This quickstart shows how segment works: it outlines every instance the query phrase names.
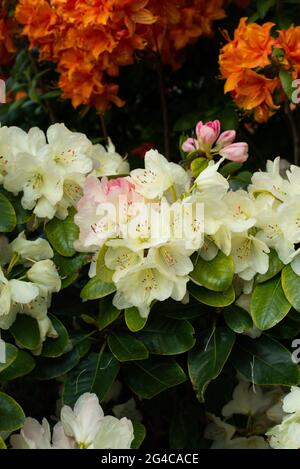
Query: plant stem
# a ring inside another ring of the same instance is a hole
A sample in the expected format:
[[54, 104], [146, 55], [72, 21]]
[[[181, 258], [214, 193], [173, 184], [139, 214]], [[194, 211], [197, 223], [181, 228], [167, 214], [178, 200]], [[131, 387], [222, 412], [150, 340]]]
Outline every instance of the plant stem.
[[291, 110], [288, 102], [286, 103], [285, 104], [285, 112], [289, 125], [292, 134], [293, 142], [293, 154], [294, 164], [299, 166], [300, 162], [300, 136], [299, 134], [300, 130], [298, 117], [296, 109], [293, 113]]
[[[48, 99], [43, 99], [42, 104], [49, 117], [50, 123], [54, 125], [57, 121], [53, 110]], [[33, 70], [36, 76], [39, 73], [37, 65], [35, 59], [30, 53], [30, 57], [32, 65]], [[37, 81], [40, 88], [43, 94], [46, 92], [42, 81], [40, 77]]]
[[101, 129], [104, 141], [105, 146], [109, 145], [108, 144], [108, 134], [106, 125], [103, 113], [99, 112], [100, 124]]
[[157, 58], [157, 68], [159, 87], [162, 112], [163, 122], [164, 138], [164, 142], [165, 156], [170, 162], [171, 158], [170, 135], [170, 131], [168, 111], [167, 104], [165, 84], [164, 80], [162, 63], [159, 55]]

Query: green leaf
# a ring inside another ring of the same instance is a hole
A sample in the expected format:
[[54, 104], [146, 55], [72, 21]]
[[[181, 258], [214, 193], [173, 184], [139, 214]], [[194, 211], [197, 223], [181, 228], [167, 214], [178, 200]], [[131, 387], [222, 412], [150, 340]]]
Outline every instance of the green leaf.
[[232, 162], [228, 162], [230, 163], [227, 163], [223, 166], [220, 168], [219, 172], [225, 177], [231, 176], [233, 174], [242, 168], [243, 165], [240, 163]]
[[25, 348], [30, 350], [34, 350], [38, 348], [41, 342], [39, 329], [37, 321], [33, 318], [27, 315], [19, 314], [16, 320], [11, 327], [10, 331], [17, 342], [21, 344]]
[[259, 0], [255, 3], [257, 4], [257, 9], [261, 19], [263, 19], [271, 8], [276, 4], [276, 0]]
[[94, 300], [102, 298], [116, 291], [116, 286], [112, 283], [106, 283], [97, 277], [92, 277], [88, 282], [83, 288], [80, 295], [83, 300]]
[[[276, 338], [281, 339], [291, 339], [297, 336], [300, 332], [300, 323], [292, 318], [289, 313], [281, 322], [274, 327], [269, 330], [268, 334]], [[296, 312], [296, 314], [298, 314], [299, 315], [300, 314]]]
[[292, 87], [293, 80], [292, 76], [287, 70], [283, 69], [282, 68], [279, 72], [279, 75], [282, 87], [285, 93], [290, 101], [292, 100], [293, 86]]
[[154, 357], [141, 362], [131, 362], [124, 364], [125, 376], [128, 384], [134, 393], [145, 399], [150, 399], [167, 389], [180, 384], [186, 381], [186, 377], [182, 368], [178, 365], [176, 361], [170, 358], [159, 357], [159, 358]]
[[188, 283], [188, 290], [192, 297], [193, 297], [200, 302], [213, 307], [223, 307], [228, 306], [235, 301], [235, 292], [233, 286], [232, 286], [227, 290], [223, 292], [214, 292], [199, 286]]
[[115, 321], [119, 316], [121, 311], [114, 307], [112, 303], [111, 298], [106, 297], [101, 300], [99, 304], [99, 312], [98, 321], [99, 329], [102, 330]]
[[269, 266], [268, 271], [264, 274], [257, 274], [256, 279], [255, 277], [256, 283], [263, 283], [268, 280], [269, 280], [274, 277], [281, 271], [284, 266], [284, 265], [280, 259], [279, 259], [278, 255], [275, 250], [270, 250], [269, 259]]
[[281, 279], [283, 291], [286, 297], [289, 302], [293, 307], [295, 309], [300, 313], [300, 277], [295, 273], [290, 265], [288, 265], [283, 269]]
[[12, 398], [6, 394], [0, 391], [0, 431], [7, 432], [12, 432], [17, 430], [22, 427], [25, 419], [25, 415], [22, 409], [18, 403]]
[[0, 435], [0, 449], [7, 449], [7, 447], [2, 437]]
[[118, 361], [114, 358], [110, 352], [105, 352], [101, 355], [100, 353], [91, 353], [82, 360], [79, 365], [70, 372], [65, 380], [63, 392], [63, 401], [65, 405], [73, 406], [79, 397], [86, 392], [92, 392], [96, 393], [100, 401], [103, 400], [116, 378], [120, 368]]
[[196, 258], [196, 262], [194, 266], [194, 270], [190, 273], [190, 277], [193, 282], [210, 290], [218, 292], [222, 292], [229, 289], [233, 282], [234, 270], [234, 265], [232, 256], [226, 256], [220, 250], [216, 257], [210, 261], [205, 261], [199, 254]]
[[231, 360], [235, 368], [239, 372], [248, 380], [258, 385], [284, 385], [289, 386], [299, 384], [300, 376], [298, 365], [293, 363], [291, 353], [276, 340], [266, 335], [262, 336], [254, 340], [248, 337], [239, 336], [231, 356]]
[[74, 243], [78, 238], [79, 234], [79, 230], [78, 226], [74, 223], [74, 219], [75, 209], [70, 209], [68, 217], [64, 220], [60, 220], [56, 218], [52, 219], [45, 227], [45, 231], [49, 241], [55, 250], [61, 255], [65, 257], [72, 257], [76, 252], [74, 248]]
[[5, 361], [4, 363], [0, 362], [0, 372], [1, 372], [11, 366], [14, 361], [16, 360], [18, 353], [18, 349], [14, 345], [7, 343], [5, 343]]
[[200, 157], [192, 161], [190, 168], [192, 172], [193, 177], [198, 177], [201, 172], [205, 169], [206, 169], [208, 165], [208, 161], [206, 158]]
[[50, 357], [52, 358], [60, 356], [65, 352], [68, 346], [69, 342], [69, 338], [68, 333], [65, 327], [59, 319], [52, 314], [48, 314], [50, 320], [51, 320], [52, 324], [58, 335], [58, 338], [48, 338], [44, 343], [41, 355], [45, 357]]
[[197, 397], [200, 402], [204, 402], [204, 393], [210, 381], [216, 378], [221, 372], [230, 354], [235, 341], [235, 334], [229, 329], [225, 327], [219, 327], [212, 330], [208, 331], [202, 335], [197, 346], [192, 349], [189, 353], [188, 362], [189, 375]]
[[256, 286], [253, 292], [251, 302], [251, 315], [256, 326], [261, 330], [267, 330], [279, 323], [288, 313], [291, 307], [284, 294], [281, 284], [281, 279], [277, 277], [262, 284]]
[[108, 338], [108, 344], [111, 351], [116, 358], [121, 362], [147, 359], [149, 355], [148, 351], [144, 344], [129, 334], [121, 332], [112, 332]]
[[10, 202], [7, 197], [5, 197], [1, 192], [0, 195], [0, 232], [9, 232], [13, 231], [16, 225], [16, 214], [13, 206]]
[[184, 399], [179, 398], [171, 423], [169, 439], [170, 441], [170, 447], [173, 449], [199, 449], [199, 445], [200, 441], [203, 436], [203, 430], [202, 425], [203, 417], [203, 411], [200, 406], [196, 404], [188, 397]]
[[139, 449], [144, 440], [146, 436], [146, 429], [144, 425], [142, 423], [138, 422], [134, 422], [133, 425], [134, 435], [134, 439], [131, 445], [131, 448], [134, 449]]
[[112, 283], [112, 277], [114, 272], [106, 267], [105, 262], [105, 255], [108, 249], [108, 246], [103, 246], [100, 250], [97, 257], [96, 266], [96, 273], [97, 277], [106, 283]]
[[142, 318], [139, 313], [138, 309], [134, 307], [129, 308], [125, 309], [125, 321], [127, 326], [130, 331], [135, 332], [139, 331], [144, 328], [145, 325], [147, 321], [147, 318]]
[[224, 314], [224, 318], [227, 326], [235, 332], [239, 334], [243, 333], [253, 327], [253, 322], [249, 313], [245, 310], [235, 305], [232, 305], [225, 309]]
[[138, 332], [136, 335], [146, 346], [150, 353], [161, 355], [172, 355], [184, 353], [192, 348], [195, 344], [194, 329], [188, 321], [182, 320], [173, 320], [166, 318], [155, 317], [150, 319], [142, 331]]
[[77, 365], [81, 358], [78, 347], [74, 347], [71, 351], [57, 358], [41, 358], [37, 364], [35, 369], [33, 373], [33, 377], [39, 380], [49, 380], [63, 375], [67, 373], [71, 370]]
[[31, 355], [26, 352], [22, 350], [18, 350], [17, 356], [13, 363], [6, 369], [0, 373], [0, 381], [9, 381], [26, 375], [30, 373], [34, 369], [35, 365], [35, 360]]

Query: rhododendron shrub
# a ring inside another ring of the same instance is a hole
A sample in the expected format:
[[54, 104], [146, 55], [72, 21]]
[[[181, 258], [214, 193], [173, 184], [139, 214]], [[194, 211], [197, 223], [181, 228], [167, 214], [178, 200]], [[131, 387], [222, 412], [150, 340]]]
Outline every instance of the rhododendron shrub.
[[300, 174], [299, 63], [299, 3], [287, 1], [117, 0], [7, 0], [0, 3], [0, 84], [7, 102], [0, 103], [0, 449], [39, 449], [154, 450], [158, 453], [171, 449], [300, 449], [300, 372], [299, 367], [300, 301]]

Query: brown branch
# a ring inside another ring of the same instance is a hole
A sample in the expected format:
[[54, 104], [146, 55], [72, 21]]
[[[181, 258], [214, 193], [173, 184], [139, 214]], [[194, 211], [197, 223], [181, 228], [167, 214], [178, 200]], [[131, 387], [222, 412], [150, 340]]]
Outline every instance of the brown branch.
[[296, 109], [294, 112], [291, 111], [289, 102], [286, 102], [284, 107], [285, 113], [286, 116], [289, 124], [289, 127], [291, 131], [293, 142], [293, 156], [294, 164], [299, 166], [300, 164], [300, 134], [299, 136], [300, 130], [299, 121]]
[[104, 115], [104, 114], [100, 112], [98, 113], [100, 120], [100, 125], [104, 141], [104, 145], [107, 146], [108, 144], [108, 134], [106, 125]]

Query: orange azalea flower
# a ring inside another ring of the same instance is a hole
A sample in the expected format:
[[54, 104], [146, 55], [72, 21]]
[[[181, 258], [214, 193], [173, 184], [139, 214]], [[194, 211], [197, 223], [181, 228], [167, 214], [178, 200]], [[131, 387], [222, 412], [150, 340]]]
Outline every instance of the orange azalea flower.
[[255, 23], [246, 24], [247, 18], [243, 17], [240, 21], [239, 25], [234, 34], [234, 39], [227, 44], [221, 49], [219, 61], [221, 72], [224, 78], [229, 78], [232, 73], [236, 73], [244, 68], [249, 68], [264, 67], [269, 65], [270, 61], [269, 57], [275, 44], [275, 40], [270, 35], [270, 31], [274, 24], [272, 23], [266, 23], [261, 26]]
[[15, 52], [15, 48], [13, 42], [12, 36], [12, 32], [14, 27], [13, 20], [7, 17], [5, 10], [5, 8], [1, 6], [3, 2], [0, 2], [0, 64], [5, 65], [11, 60]]
[[285, 52], [285, 57], [294, 67], [295, 65], [296, 72], [300, 73], [300, 26], [292, 26], [285, 30], [280, 30], [277, 42], [277, 46], [282, 48]]
[[259, 70], [272, 65], [272, 54], [273, 48], [277, 45], [277, 41], [271, 35], [271, 30], [274, 25], [273, 23], [267, 23], [260, 25], [253, 23], [247, 24], [247, 18], [241, 18], [239, 25], [234, 34], [234, 39], [229, 41], [220, 51], [219, 61], [222, 78], [226, 79], [224, 89], [225, 93], [230, 92], [238, 107], [253, 112], [255, 120], [259, 122], [264, 122], [280, 107], [275, 105], [273, 98], [275, 91], [281, 88], [279, 77], [271, 78], [267, 76]]
[[95, 106], [102, 111], [112, 102], [119, 106], [123, 105], [123, 101], [117, 96], [118, 86], [109, 79], [118, 75], [120, 66], [132, 64], [137, 50], [148, 48], [157, 53], [161, 53], [163, 61], [176, 67], [180, 64], [178, 51], [204, 34], [212, 34], [212, 21], [224, 17], [223, 0], [162, 0], [19, 0], [16, 10], [16, 18], [23, 26], [23, 34], [29, 38], [30, 46], [39, 48], [41, 59], [54, 61], [60, 74], [59, 85], [63, 92], [63, 97], [70, 98], [75, 107], [82, 104]]

